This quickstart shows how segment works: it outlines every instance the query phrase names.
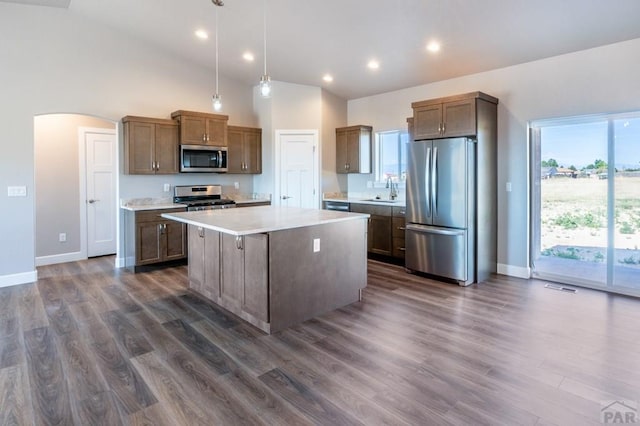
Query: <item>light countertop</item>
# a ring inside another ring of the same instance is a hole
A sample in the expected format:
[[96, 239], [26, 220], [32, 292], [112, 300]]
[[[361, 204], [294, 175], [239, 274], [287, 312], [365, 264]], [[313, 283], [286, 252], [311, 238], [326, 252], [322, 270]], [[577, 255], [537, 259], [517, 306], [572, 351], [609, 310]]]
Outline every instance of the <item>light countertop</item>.
[[125, 210], [134, 211], [140, 211], [151, 210], [164, 209], [184, 208], [188, 207], [184, 204], [179, 204], [173, 203], [172, 199], [144, 198], [137, 198], [139, 199], [123, 200], [121, 202], [121, 208]]
[[349, 213], [326, 210], [276, 206], [261, 206], [248, 209], [227, 209], [200, 211], [169, 213], [162, 214], [162, 217], [220, 232], [238, 236], [269, 232], [352, 220], [362, 220], [368, 218], [369, 214]]

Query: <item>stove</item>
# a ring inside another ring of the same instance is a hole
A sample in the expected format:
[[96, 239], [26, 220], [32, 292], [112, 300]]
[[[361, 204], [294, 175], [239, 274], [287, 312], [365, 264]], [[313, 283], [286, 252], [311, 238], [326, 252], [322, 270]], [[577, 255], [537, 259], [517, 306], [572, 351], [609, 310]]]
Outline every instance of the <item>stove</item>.
[[222, 199], [222, 190], [221, 185], [197, 185], [193, 186], [174, 186], [174, 203], [187, 204], [187, 211], [196, 211], [218, 209], [232, 208], [236, 207], [235, 201], [227, 199]]

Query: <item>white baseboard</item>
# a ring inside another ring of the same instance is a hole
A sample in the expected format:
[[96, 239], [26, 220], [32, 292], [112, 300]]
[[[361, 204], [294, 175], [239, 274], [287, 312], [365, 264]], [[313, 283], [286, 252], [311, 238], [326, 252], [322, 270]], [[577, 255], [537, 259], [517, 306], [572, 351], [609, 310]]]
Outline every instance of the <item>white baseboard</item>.
[[126, 266], [126, 259], [123, 257], [116, 257], [115, 262], [115, 267], [118, 268], [122, 268]]
[[4, 287], [35, 282], [37, 281], [37, 271], [35, 270], [29, 272], [7, 275], [0, 276], [0, 288]]
[[502, 264], [497, 263], [497, 273], [500, 274], [515, 277], [527, 279], [531, 277], [531, 267], [522, 267], [510, 265]]
[[55, 255], [36, 257], [35, 262], [36, 266], [41, 266], [62, 263], [77, 261], [87, 259], [87, 257], [82, 255], [81, 252], [72, 252], [70, 253], [66, 253]]

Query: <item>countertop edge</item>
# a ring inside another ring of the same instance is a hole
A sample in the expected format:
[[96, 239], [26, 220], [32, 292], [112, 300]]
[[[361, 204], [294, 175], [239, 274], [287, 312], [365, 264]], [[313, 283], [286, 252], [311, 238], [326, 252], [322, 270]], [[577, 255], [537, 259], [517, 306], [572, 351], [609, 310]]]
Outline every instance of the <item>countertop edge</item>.
[[358, 204], [365, 204], [381, 206], [389, 206], [406, 207], [406, 201], [400, 200], [395, 202], [377, 201], [365, 200], [354, 198], [350, 198], [346, 199], [342, 198], [324, 198], [323, 201], [340, 202]]
[[121, 205], [120, 208], [124, 210], [133, 211], [158, 210], [172, 209], [179, 208], [185, 208], [188, 206], [184, 204], [170, 203], [172, 204], [152, 204], [130, 205]]
[[344, 213], [348, 216], [321, 220], [316, 220], [311, 223], [302, 223], [286, 224], [267, 226], [240, 231], [192, 219], [186, 218], [169, 213], [163, 213], [162, 217], [190, 225], [198, 226], [203, 228], [212, 230], [236, 236], [240, 236], [272, 232], [290, 229], [300, 228], [354, 220], [361, 220], [368, 219], [371, 215], [362, 213]]

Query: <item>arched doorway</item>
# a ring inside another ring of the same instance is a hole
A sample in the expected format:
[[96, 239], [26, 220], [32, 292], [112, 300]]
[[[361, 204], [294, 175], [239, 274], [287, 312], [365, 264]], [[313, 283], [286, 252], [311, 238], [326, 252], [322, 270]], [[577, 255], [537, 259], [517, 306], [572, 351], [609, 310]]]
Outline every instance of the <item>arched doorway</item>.
[[35, 242], [36, 266], [79, 260], [92, 256], [117, 253], [117, 224], [118, 170], [117, 127], [114, 121], [82, 114], [45, 114], [34, 117]]

